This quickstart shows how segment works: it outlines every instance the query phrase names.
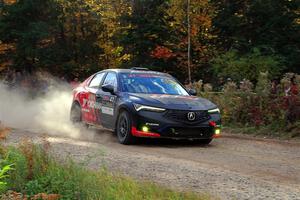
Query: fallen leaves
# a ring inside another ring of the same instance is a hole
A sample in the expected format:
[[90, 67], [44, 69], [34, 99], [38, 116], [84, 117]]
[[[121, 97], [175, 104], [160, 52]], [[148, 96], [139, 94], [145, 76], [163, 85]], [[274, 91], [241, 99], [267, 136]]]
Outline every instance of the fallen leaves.
[[0, 140], [5, 140], [6, 139], [8, 134], [10, 133], [11, 129], [6, 127], [2, 125], [1, 120], [0, 122]]
[[56, 200], [60, 199], [61, 196], [57, 194], [50, 194], [42, 193], [32, 196], [34, 197], [29, 198], [28, 196], [21, 193], [18, 193], [14, 191], [8, 191], [8, 192], [0, 197], [0, 200]]
[[41, 200], [39, 199], [46, 200], [58, 200], [61, 196], [57, 194], [51, 194], [41, 193], [39, 194], [38, 194], [31, 198], [31, 200]]

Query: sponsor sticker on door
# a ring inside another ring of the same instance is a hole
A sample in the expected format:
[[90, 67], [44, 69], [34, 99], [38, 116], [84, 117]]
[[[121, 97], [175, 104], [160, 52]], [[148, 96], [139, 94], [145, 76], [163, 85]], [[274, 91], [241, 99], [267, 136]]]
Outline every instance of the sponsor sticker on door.
[[113, 115], [114, 113], [114, 109], [109, 107], [103, 107], [105, 106], [101, 107], [101, 112], [104, 114]]

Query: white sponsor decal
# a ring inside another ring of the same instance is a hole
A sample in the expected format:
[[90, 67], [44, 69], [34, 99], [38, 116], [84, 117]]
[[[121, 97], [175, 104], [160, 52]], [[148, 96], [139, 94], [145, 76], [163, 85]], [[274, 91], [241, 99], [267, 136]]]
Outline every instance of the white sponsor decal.
[[[112, 115], [114, 114], [114, 109], [109, 107], [102, 106], [102, 104], [98, 102], [93, 101], [85, 99], [83, 99], [83, 107], [87, 106], [89, 108], [101, 110], [101, 112], [105, 114]], [[87, 109], [83, 109], [84, 112], [89, 112], [89, 110]], [[112, 101], [115, 99], [110, 99], [110, 101]]]
[[155, 123], [148, 123], [147, 121], [146, 125], [153, 126], [159, 126], [159, 124]]
[[115, 97], [110, 97], [110, 102], [114, 102], [115, 101]]
[[106, 107], [102, 107], [101, 109], [102, 113], [110, 115], [113, 115], [114, 113], [114, 109], [112, 108]]
[[98, 102], [93, 101], [85, 99], [83, 99], [83, 106], [84, 108], [87, 104], [87, 107], [95, 109], [99, 109], [100, 110], [102, 106], [102, 104]]

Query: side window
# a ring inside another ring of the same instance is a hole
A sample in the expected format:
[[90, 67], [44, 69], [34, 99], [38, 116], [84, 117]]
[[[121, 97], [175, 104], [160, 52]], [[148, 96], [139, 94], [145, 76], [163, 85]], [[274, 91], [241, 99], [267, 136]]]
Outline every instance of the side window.
[[97, 74], [92, 80], [89, 85], [89, 87], [95, 88], [99, 88], [101, 82], [105, 73], [99, 73], [101, 74]]
[[117, 78], [116, 73], [109, 72], [106, 77], [103, 83], [103, 85], [107, 85], [108, 84], [113, 85], [116, 90], [117, 88]]

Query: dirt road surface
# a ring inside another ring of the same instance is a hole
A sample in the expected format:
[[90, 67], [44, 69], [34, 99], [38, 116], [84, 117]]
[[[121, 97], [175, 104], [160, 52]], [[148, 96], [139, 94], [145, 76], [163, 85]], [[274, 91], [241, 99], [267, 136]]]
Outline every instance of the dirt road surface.
[[[80, 163], [81, 163], [92, 169], [96, 169], [105, 166], [111, 170], [131, 176], [137, 179], [153, 181], [171, 188], [184, 191], [206, 192], [221, 199], [275, 199], [282, 200], [286, 199], [291, 200], [295, 199], [300, 200], [300, 143], [295, 143], [281, 142], [266, 140], [244, 139], [232, 137], [226, 137], [215, 140], [208, 146], [204, 146], [191, 142], [163, 140], [141, 140], [138, 145], [130, 146], [126, 146], [118, 144], [116, 137], [112, 136], [110, 132], [103, 130], [93, 131], [83, 133], [81, 139], [72, 139], [59, 136], [46, 136], [46, 138], [51, 144], [53, 153], [59, 158], [70, 156]], [[18, 144], [23, 138], [28, 137], [38, 143], [41, 139], [41, 135], [31, 131], [17, 130], [13, 130], [10, 134], [5, 143], [8, 144]]]

